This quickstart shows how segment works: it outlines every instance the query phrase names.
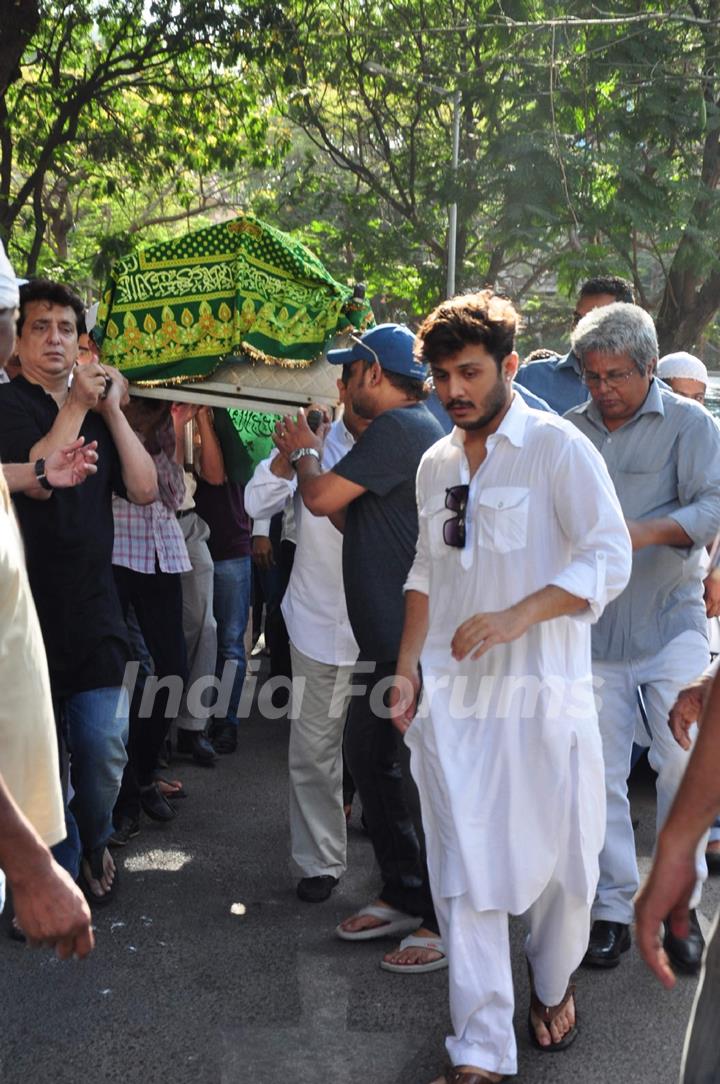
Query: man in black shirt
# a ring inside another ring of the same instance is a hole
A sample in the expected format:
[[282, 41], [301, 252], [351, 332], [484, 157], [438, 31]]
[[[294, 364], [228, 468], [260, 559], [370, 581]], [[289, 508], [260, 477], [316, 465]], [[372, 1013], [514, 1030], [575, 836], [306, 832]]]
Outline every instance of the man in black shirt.
[[337, 935], [346, 940], [366, 940], [398, 933], [414, 934], [383, 959], [381, 966], [392, 971], [419, 972], [446, 966], [427, 878], [417, 792], [410, 775], [406, 748], [394, 733], [384, 696], [395, 672], [404, 612], [403, 587], [414, 559], [418, 528], [414, 478], [423, 452], [444, 435], [441, 427], [424, 406], [426, 369], [413, 356], [414, 336], [407, 327], [388, 323], [369, 330], [348, 349], [328, 352], [329, 362], [343, 365], [347, 394], [356, 413], [372, 422], [348, 454], [326, 473], [320, 467], [321, 440], [311, 432], [302, 413], [296, 422], [287, 416], [278, 426], [276, 444], [297, 470], [301, 495], [311, 513], [328, 516], [343, 533], [343, 575], [349, 618], [360, 651], [345, 736], [345, 754], [362, 803], [365, 820], [384, 882], [377, 901], [339, 924]]
[[156, 497], [157, 478], [154, 466], [119, 408], [127, 384], [119, 372], [95, 362], [77, 367], [78, 330], [85, 313], [80, 298], [61, 285], [38, 279], [21, 288], [16, 350], [22, 371], [12, 383], [0, 387], [0, 458], [11, 461], [39, 460], [83, 435], [87, 443], [97, 441], [98, 471], [80, 487], [55, 492], [45, 501], [20, 493], [14, 499], [25, 543], [28, 573], [46, 647], [57, 719], [68, 751], [74, 795], [68, 813], [68, 840], [57, 848], [56, 857], [74, 877], [81, 870], [90, 897], [99, 903], [108, 899], [116, 882], [115, 866], [105, 844], [112, 831], [111, 816], [126, 759], [127, 695], [121, 687], [128, 655], [126, 631], [113, 580], [111, 562], [113, 540], [112, 491], [137, 503], [148, 503]]

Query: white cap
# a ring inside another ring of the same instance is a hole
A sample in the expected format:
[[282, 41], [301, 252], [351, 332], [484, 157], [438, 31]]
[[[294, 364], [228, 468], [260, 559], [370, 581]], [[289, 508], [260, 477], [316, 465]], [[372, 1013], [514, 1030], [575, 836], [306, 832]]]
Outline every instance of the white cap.
[[680, 351], [666, 355], [660, 359], [657, 368], [657, 375], [664, 380], [679, 378], [684, 379], [690, 379], [701, 382], [707, 387], [709, 383], [708, 375], [706, 367], [700, 359], [684, 351]]
[[0, 242], [0, 309], [14, 309], [18, 307], [19, 303], [19, 290], [17, 280], [15, 274], [3, 247], [2, 242]]
[[99, 306], [99, 302], [95, 302], [87, 308], [85, 316], [86, 329], [89, 333], [93, 329], [97, 322], [97, 317]]

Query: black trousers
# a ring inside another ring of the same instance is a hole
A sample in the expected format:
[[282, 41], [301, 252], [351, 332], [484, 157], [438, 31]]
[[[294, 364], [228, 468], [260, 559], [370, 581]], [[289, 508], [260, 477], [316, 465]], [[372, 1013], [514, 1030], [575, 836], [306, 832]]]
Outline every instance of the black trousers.
[[424, 926], [434, 931], [439, 929], [430, 892], [426, 862], [418, 791], [409, 771], [409, 750], [383, 709], [388, 697], [377, 687], [395, 673], [396, 662], [375, 664], [375, 671], [371, 674], [356, 672], [353, 684], [365, 690], [351, 699], [344, 737], [345, 757], [361, 801], [366, 825], [381, 872], [383, 884], [379, 897], [386, 903], [409, 914], [422, 916]]
[[[124, 615], [132, 604], [141, 631], [154, 665], [157, 680], [176, 675], [184, 687], [187, 680], [187, 660], [182, 618], [182, 591], [180, 574], [157, 571], [153, 575], [136, 572], [120, 566], [114, 566], [115, 579]], [[140, 712], [144, 683], [138, 682], [132, 694], [130, 707], [128, 759], [119, 796], [115, 808], [115, 820], [121, 815], [137, 816], [140, 808], [138, 788], [152, 784], [158, 756], [168, 733], [173, 717], [167, 708], [172, 689], [160, 689], [156, 691], [149, 716], [141, 719]]]

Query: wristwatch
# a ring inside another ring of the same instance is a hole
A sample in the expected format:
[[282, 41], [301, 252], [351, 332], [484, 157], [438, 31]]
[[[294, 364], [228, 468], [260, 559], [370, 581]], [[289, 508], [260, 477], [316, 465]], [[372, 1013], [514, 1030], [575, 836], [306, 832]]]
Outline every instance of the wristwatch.
[[48, 491], [52, 491], [54, 487], [50, 483], [45, 474], [45, 458], [38, 458], [34, 464], [34, 470], [37, 481], [42, 488]]
[[288, 457], [289, 463], [295, 468], [300, 459], [306, 456], [313, 456], [320, 463], [320, 455], [317, 449], [309, 447], [303, 447], [294, 450]]

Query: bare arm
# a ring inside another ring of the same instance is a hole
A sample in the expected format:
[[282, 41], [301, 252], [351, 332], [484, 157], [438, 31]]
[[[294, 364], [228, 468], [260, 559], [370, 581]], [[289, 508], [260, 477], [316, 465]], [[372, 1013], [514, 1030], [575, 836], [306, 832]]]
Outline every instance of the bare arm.
[[90, 912], [82, 894], [65, 871], [55, 863], [47, 847], [17, 806], [0, 775], [0, 866], [5, 872], [12, 890], [16, 918], [30, 944], [54, 946], [59, 957], [64, 960], [73, 955], [85, 957], [94, 946]]
[[365, 487], [349, 481], [332, 471], [323, 472], [319, 463], [312, 456], [305, 456], [297, 464], [298, 484], [303, 501], [310, 512], [317, 516], [331, 516], [340, 512], [344, 512], [349, 504], [366, 492]]
[[588, 608], [587, 600], [574, 595], [560, 587], [549, 585], [530, 595], [515, 605], [503, 611], [477, 614], [458, 627], [452, 641], [452, 655], [459, 661], [472, 652], [472, 659], [478, 659], [495, 645], [516, 640], [535, 624], [555, 618], [579, 613]]
[[131, 427], [121, 408], [121, 403], [126, 387], [126, 381], [117, 370], [107, 367], [103, 371], [111, 377], [112, 383], [105, 398], [98, 403], [97, 410], [103, 418], [113, 439], [120, 461], [122, 476], [129, 500], [133, 503], [142, 505], [152, 503], [158, 496], [157, 473], [152, 459]]
[[2, 464], [2, 471], [10, 493], [23, 492], [28, 496], [40, 500], [49, 499], [52, 495], [50, 491], [44, 490], [38, 483], [33, 462], [24, 464]]
[[202, 405], [196, 413], [196, 422], [201, 442], [199, 454], [199, 472], [204, 481], [213, 485], [222, 485], [226, 479], [224, 461], [219, 441], [212, 420], [209, 408]]
[[87, 411], [96, 408], [105, 389], [107, 376], [114, 370], [108, 370], [108, 374], [97, 362], [82, 366], [74, 366], [72, 383], [50, 430], [31, 447], [28, 459], [33, 461], [39, 458], [46, 458], [54, 451], [65, 447], [77, 439]]
[[[68, 488], [81, 484], [91, 474], [96, 473], [97, 451], [96, 441], [84, 447], [84, 437], [80, 437], [65, 448], [52, 451], [45, 461], [45, 476], [53, 489]], [[2, 469], [10, 492], [23, 492], [34, 499], [44, 500], [52, 497], [52, 491], [44, 488], [40, 485], [35, 470], [35, 462], [21, 464], [3, 464]]]
[[670, 914], [671, 928], [676, 937], [687, 936], [689, 901], [695, 885], [695, 851], [700, 839], [720, 809], [720, 678], [716, 677], [702, 716], [702, 726], [669, 815], [659, 836], [654, 863], [649, 877], [636, 903], [637, 939], [641, 954], [648, 965], [666, 987], [674, 986], [675, 978], [662, 946], [661, 933], [662, 923]]
[[429, 604], [428, 595], [414, 590], [408, 590], [405, 594], [405, 614], [403, 631], [400, 645], [394, 686], [391, 690], [389, 702], [393, 724], [403, 735], [410, 726], [417, 710], [417, 702], [421, 685], [420, 672], [420, 656], [427, 636]]
[[[365, 487], [349, 481], [332, 471], [324, 472], [319, 459], [307, 454], [295, 464], [300, 492], [304, 503], [310, 512], [317, 516], [330, 516], [343, 510], [366, 491]], [[323, 441], [327, 426], [316, 434], [309, 429], [304, 413], [300, 411], [296, 420], [287, 415], [276, 427], [274, 441], [282, 456], [289, 457], [293, 451], [302, 448], [313, 448], [322, 457]]]
[[676, 520], [670, 517], [642, 520], [626, 520], [632, 543], [632, 547], [634, 551], [653, 545], [663, 545], [679, 547], [688, 547], [694, 545], [693, 541]]

